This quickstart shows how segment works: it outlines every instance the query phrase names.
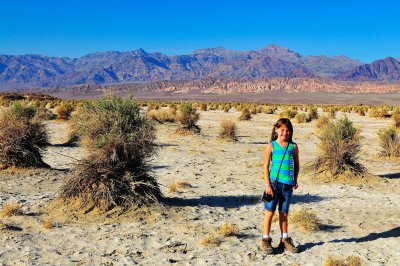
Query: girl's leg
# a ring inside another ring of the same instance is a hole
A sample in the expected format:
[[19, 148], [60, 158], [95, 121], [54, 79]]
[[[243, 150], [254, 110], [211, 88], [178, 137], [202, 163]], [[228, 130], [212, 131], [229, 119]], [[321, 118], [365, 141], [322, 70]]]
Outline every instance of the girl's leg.
[[271, 226], [272, 220], [274, 214], [275, 213], [267, 210], [264, 213], [264, 217], [263, 230], [263, 234], [265, 235], [269, 235], [270, 233]]
[[288, 215], [287, 213], [279, 212], [279, 222], [282, 235], [283, 233], [287, 233], [288, 231]]

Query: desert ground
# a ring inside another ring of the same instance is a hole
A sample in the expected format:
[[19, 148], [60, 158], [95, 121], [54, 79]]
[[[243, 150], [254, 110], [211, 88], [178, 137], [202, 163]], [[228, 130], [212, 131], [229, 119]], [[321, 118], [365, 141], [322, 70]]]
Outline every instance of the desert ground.
[[[351, 182], [342, 181], [329, 182], [318, 180], [301, 170], [299, 177], [299, 188], [295, 190], [291, 212], [302, 209], [315, 212], [322, 226], [315, 232], [310, 233], [289, 222], [289, 233], [301, 251], [297, 254], [284, 253], [280, 251], [273, 255], [264, 255], [260, 249], [263, 215], [263, 206], [259, 199], [263, 190], [262, 169], [264, 149], [268, 141], [272, 125], [277, 119], [277, 115], [263, 114], [254, 115], [251, 121], [237, 121], [239, 141], [235, 143], [225, 142], [218, 139], [219, 121], [223, 118], [237, 119], [241, 113], [232, 110], [228, 113], [218, 110], [200, 112], [199, 126], [202, 130], [200, 135], [181, 136], [174, 134], [177, 124], [156, 125], [159, 150], [152, 162], [153, 170], [167, 199], [161, 203], [146, 209], [132, 211], [122, 215], [112, 214], [87, 214], [88, 219], [74, 216], [52, 205], [59, 193], [61, 187], [71, 175], [74, 162], [86, 153], [77, 145], [62, 145], [67, 137], [67, 123], [55, 121], [47, 122], [52, 144], [45, 153], [45, 161], [53, 168], [49, 169], [8, 170], [0, 172], [0, 205], [11, 202], [22, 203], [22, 215], [0, 218], [3, 225], [0, 231], [0, 265], [157, 265], [323, 265], [329, 255], [342, 258], [352, 255], [361, 258], [365, 265], [400, 265], [400, 240], [400, 161], [379, 157], [380, 148], [376, 138], [379, 129], [389, 127], [391, 119], [380, 119], [354, 114], [346, 114], [361, 131], [362, 150], [360, 160], [374, 176]], [[318, 140], [315, 122], [299, 124], [294, 123], [294, 141], [299, 144], [301, 169], [316, 157]], [[219, 228], [225, 224], [235, 224], [238, 230], [234, 236], [226, 237], [219, 234]], [[272, 227], [273, 246], [278, 244], [280, 236], [279, 225], [275, 220]], [[191, 184], [174, 192], [169, 191], [168, 186], [181, 180]], [[218, 244], [208, 246], [201, 241], [209, 236], [216, 236]], [[44, 221], [51, 221], [54, 227], [47, 229], [43, 226]]]

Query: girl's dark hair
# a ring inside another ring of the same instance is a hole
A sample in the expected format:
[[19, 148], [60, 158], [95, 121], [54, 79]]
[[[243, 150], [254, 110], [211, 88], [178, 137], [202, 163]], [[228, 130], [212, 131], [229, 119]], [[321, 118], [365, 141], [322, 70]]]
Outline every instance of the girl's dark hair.
[[284, 125], [289, 129], [290, 133], [289, 138], [289, 142], [292, 142], [293, 132], [293, 127], [291, 121], [287, 118], [281, 118], [275, 123], [273, 129], [272, 128], [271, 138], [271, 142], [277, 139], [277, 134], [275, 131], [275, 129], [279, 128], [283, 125]]

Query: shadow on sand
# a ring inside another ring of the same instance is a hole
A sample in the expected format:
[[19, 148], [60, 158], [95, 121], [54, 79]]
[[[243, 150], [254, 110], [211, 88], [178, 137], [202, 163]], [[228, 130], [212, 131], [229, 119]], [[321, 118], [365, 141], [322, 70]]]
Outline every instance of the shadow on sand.
[[378, 175], [379, 177], [391, 179], [396, 179], [400, 178], [400, 173], [394, 173], [390, 174]]
[[379, 233], [370, 233], [369, 235], [359, 238], [347, 238], [330, 241], [331, 242], [337, 243], [340, 242], [365, 242], [372, 241], [383, 238], [393, 238], [400, 237], [400, 226], [398, 227], [396, 227], [390, 230]]
[[177, 206], [181, 207], [188, 206], [207, 206], [214, 207], [235, 208], [239, 208], [244, 206], [253, 205], [260, 203], [261, 195], [229, 195], [225, 196], [202, 196], [198, 198], [190, 198], [186, 199], [182, 198], [165, 198], [163, 203], [173, 206]]

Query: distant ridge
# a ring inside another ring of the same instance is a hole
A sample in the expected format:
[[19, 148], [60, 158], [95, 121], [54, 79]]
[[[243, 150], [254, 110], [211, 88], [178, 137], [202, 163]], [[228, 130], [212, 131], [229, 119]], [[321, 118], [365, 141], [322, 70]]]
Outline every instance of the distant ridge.
[[400, 62], [392, 57], [387, 57], [387, 58], [375, 61], [370, 64], [362, 65], [354, 69], [341, 74], [336, 77], [338, 79], [352, 81], [370, 81], [391, 82], [400, 80]]
[[234, 80], [260, 80], [277, 77], [293, 78], [340, 77], [340, 73], [348, 72], [363, 63], [344, 56], [329, 57], [325, 56], [303, 56], [289, 49], [275, 45], [269, 45], [264, 48], [254, 51], [237, 51], [226, 49], [222, 47], [198, 49], [187, 55], [169, 56], [157, 52], [149, 53], [141, 49], [128, 52], [109, 51], [89, 54], [79, 58], [71, 58], [65, 57], [61, 58], [36, 55], [0, 55], [0, 87], [5, 88], [32, 87], [39, 87], [46, 88], [51, 87], [70, 86], [82, 84], [105, 84], [135, 82], [194, 80], [209, 78], [226, 78]]

